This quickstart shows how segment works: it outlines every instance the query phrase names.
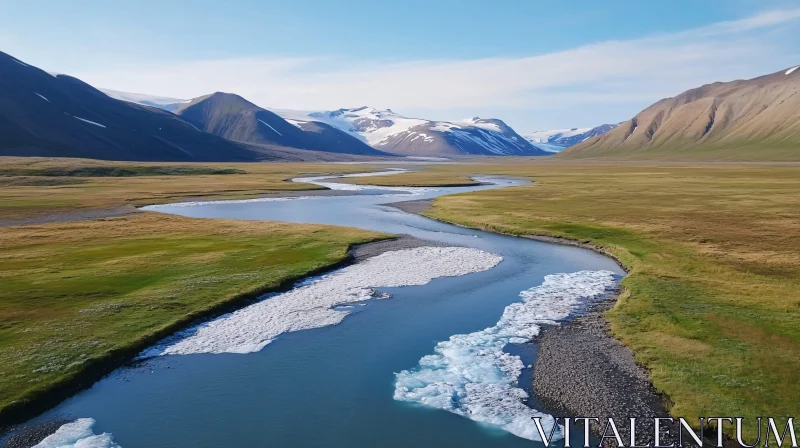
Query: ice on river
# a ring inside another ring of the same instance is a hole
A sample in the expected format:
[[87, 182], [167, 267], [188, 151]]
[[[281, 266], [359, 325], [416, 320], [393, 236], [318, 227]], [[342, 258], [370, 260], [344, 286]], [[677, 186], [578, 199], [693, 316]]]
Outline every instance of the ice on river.
[[[423, 357], [416, 368], [397, 373], [394, 399], [401, 401], [413, 402], [455, 413], [476, 421], [499, 427], [519, 437], [542, 441], [532, 417], [540, 417], [547, 438], [555, 422], [553, 418], [530, 407], [525, 402], [529, 394], [517, 386], [519, 376], [525, 367], [519, 357], [503, 352], [507, 344], [530, 342], [539, 332], [541, 325], [554, 323], [569, 316], [576, 306], [586, 300], [598, 297], [616, 286], [614, 273], [607, 271], [580, 271], [582, 272], [547, 275], [542, 285], [521, 292], [522, 302], [509, 305], [497, 325], [473, 333], [455, 335], [435, 346], [434, 354]], [[559, 427], [554, 438], [564, 438]]]
[[73, 422], [62, 425], [55, 433], [47, 437], [32, 448], [122, 448], [114, 442], [111, 434], [105, 433], [98, 435], [94, 433], [92, 429], [96, 420], [89, 418], [82, 418]]
[[478, 249], [459, 247], [420, 247], [388, 252], [305, 283], [288, 292], [275, 294], [257, 303], [211, 321], [189, 329], [144, 352], [140, 357], [203, 353], [247, 353], [259, 351], [282, 333], [321, 327], [338, 324], [350, 311], [340, 306], [372, 299], [376, 294], [375, 288], [417, 285], [424, 285], [436, 278], [463, 275], [490, 269], [502, 261], [502, 257]]

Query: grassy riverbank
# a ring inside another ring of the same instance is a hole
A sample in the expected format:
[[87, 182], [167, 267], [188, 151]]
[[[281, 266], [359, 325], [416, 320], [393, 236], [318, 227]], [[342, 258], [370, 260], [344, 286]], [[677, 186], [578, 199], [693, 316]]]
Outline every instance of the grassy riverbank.
[[63, 159], [0, 157], [0, 221], [25, 219], [60, 213], [136, 206], [203, 198], [225, 199], [258, 197], [262, 195], [289, 191], [321, 189], [315, 185], [286, 182], [286, 180], [303, 174], [363, 172], [378, 168], [355, 165], [264, 163], [207, 163], [199, 164], [124, 162], [111, 162], [82, 159]]
[[[615, 335], [633, 350], [639, 362], [648, 367], [654, 385], [674, 402], [670, 410], [674, 416], [743, 416], [751, 423], [756, 416], [796, 416], [800, 394], [796, 386], [800, 381], [800, 178], [799, 165], [659, 164], [599, 164], [518, 160], [511, 164], [440, 165], [427, 167], [440, 174], [440, 183], [474, 173], [498, 174], [529, 177], [535, 185], [449, 196], [436, 199], [429, 216], [467, 226], [517, 234], [536, 234], [570, 238], [603, 246], [622, 260], [632, 271], [623, 283], [627, 291], [608, 315]], [[403, 183], [402, 174], [391, 180]]]
[[119, 218], [68, 223], [7, 227], [0, 232], [0, 317], [0, 421], [12, 419], [17, 405], [48, 396], [55, 390], [94, 370], [103, 371], [103, 362], [137, 349], [209, 310], [255, 295], [346, 259], [348, 245], [379, 238], [380, 234], [348, 228], [264, 222], [192, 219], [148, 212]]

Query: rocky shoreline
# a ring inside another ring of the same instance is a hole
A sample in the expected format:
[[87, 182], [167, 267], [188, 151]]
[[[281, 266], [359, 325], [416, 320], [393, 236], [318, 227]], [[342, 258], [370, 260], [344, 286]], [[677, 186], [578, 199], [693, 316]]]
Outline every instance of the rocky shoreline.
[[420, 239], [409, 235], [398, 235], [396, 238], [372, 242], [354, 246], [349, 253], [350, 258], [353, 263], [361, 262], [369, 258], [391, 251], [421, 247], [437, 247], [454, 246], [439, 242]]
[[26, 426], [19, 429], [5, 442], [4, 448], [32, 448], [38, 444], [47, 437], [54, 433], [63, 425], [70, 421], [58, 419], [41, 423]]
[[[644, 444], [653, 438], [653, 417], [669, 417], [664, 396], [658, 393], [651, 383], [646, 370], [637, 364], [632, 352], [613, 337], [610, 332], [610, 324], [602, 315], [616, 303], [617, 294], [612, 294], [602, 300], [591, 305], [587, 311], [560, 325], [545, 327], [534, 342], [538, 345], [538, 353], [533, 372], [533, 390], [538, 400], [550, 411], [560, 416], [598, 417], [602, 423], [608, 418], [614, 419], [626, 445], [631, 438], [627, 420], [631, 417], [641, 418], [636, 427], [638, 441]], [[599, 437], [603, 427], [591, 425], [594, 433]]]

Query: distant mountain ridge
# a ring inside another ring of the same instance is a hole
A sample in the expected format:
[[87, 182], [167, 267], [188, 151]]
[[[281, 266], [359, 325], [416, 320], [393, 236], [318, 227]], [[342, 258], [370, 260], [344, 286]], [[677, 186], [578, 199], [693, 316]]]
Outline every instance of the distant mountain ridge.
[[291, 124], [276, 114], [260, 107], [237, 95], [219, 92], [201, 97], [179, 105], [174, 112], [183, 119], [204, 131], [235, 141], [256, 144], [275, 144], [297, 148], [335, 153], [374, 156], [389, 156], [386, 153], [376, 150], [353, 136], [323, 123], [302, 127]]
[[617, 124], [604, 124], [599, 126], [588, 128], [578, 128], [537, 131], [523, 136], [534, 145], [539, 145], [545, 149], [551, 148], [556, 152], [577, 144], [596, 136], [601, 135], [617, 127]]
[[75, 78], [60, 74], [55, 76], [0, 52], [0, 155], [78, 157], [112, 160], [199, 161], [248, 161], [264, 159], [261, 153], [199, 130], [172, 114], [155, 108], [115, 100], [89, 85]]
[[800, 160], [800, 65], [749, 80], [711, 83], [682, 93], [677, 96], [660, 100], [617, 128], [572, 147], [562, 153], [560, 157], [571, 158], [600, 157], [741, 160]]
[[357, 108], [315, 112], [306, 112], [286, 110], [275, 110], [278, 114], [297, 126], [303, 126], [311, 122], [324, 123], [337, 128], [361, 139], [376, 149], [400, 155], [429, 157], [435, 156], [484, 155], [506, 155], [529, 156], [549, 155], [549, 153], [533, 145], [500, 120], [475, 118], [452, 122], [410, 118], [398, 114], [389, 109], [381, 110], [365, 106]]
[[[255, 120], [249, 118], [247, 126], [241, 122], [244, 117], [221, 124], [219, 118], [214, 119], [216, 123], [210, 127], [206, 127], [206, 118], [201, 118], [191, 111], [193, 104], [205, 101], [218, 102], [219, 98], [210, 100], [210, 95], [189, 100], [175, 99], [103, 89], [105, 93], [115, 98], [150, 105], [175, 112], [201, 129], [232, 140], [253, 143], [267, 142], [309, 149], [374, 156], [399, 155], [429, 157], [469, 155], [549, 155], [553, 152], [531, 144], [501, 120], [476, 118], [451, 122], [407, 118], [388, 109], [382, 110], [366, 107], [311, 112], [288, 110], [274, 110], [274, 113], [238, 97], [248, 104], [240, 103], [243, 114], [258, 114], [264, 123], [279, 131], [275, 133], [266, 132], [269, 128], [265, 127], [259, 132]], [[316, 135], [303, 137], [285, 127], [283, 120], [302, 131]], [[350, 137], [358, 140], [361, 144], [354, 143]], [[213, 95], [235, 95], [218, 93]]]
[[[174, 110], [187, 102], [182, 100], [116, 92], [130, 101], [119, 100], [73, 77], [46, 72], [0, 51], [0, 156], [74, 157], [107, 160], [150, 161], [294, 161], [348, 161], [362, 158], [351, 154], [305, 150], [278, 144], [255, 144], [235, 142], [201, 130], [195, 125], [163, 109], [171, 106]], [[376, 152], [371, 148], [354, 139], [369, 151]]]

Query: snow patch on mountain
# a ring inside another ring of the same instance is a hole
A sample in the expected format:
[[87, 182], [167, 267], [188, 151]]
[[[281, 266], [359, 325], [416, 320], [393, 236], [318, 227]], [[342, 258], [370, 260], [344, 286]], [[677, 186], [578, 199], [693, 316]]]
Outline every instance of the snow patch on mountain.
[[590, 131], [593, 128], [574, 128], [570, 129], [547, 130], [534, 132], [526, 136], [530, 141], [540, 143], [548, 143], [553, 140], [561, 138], [570, 137]]
[[75, 118], [81, 121], [97, 126], [102, 128], [106, 128], [106, 126], [104, 125], [90, 120], [75, 116], [72, 116]]
[[796, 71], [800, 66], [796, 66], [792, 68], [791, 68], [785, 72], [785, 75], [789, 75]]
[[[554, 152], [558, 152], [567, 147], [577, 144], [614, 129], [618, 125], [612, 124], [605, 124], [595, 127], [561, 129], [536, 131], [530, 134], [525, 135], [524, 138], [533, 144], [547, 151]], [[550, 145], [548, 148], [543, 145]]]
[[260, 122], [268, 127], [273, 131], [280, 136], [282, 136], [283, 135], [279, 132], [272, 126], [264, 121], [260, 119], [256, 119]]
[[288, 118], [283, 118], [289, 123], [300, 129], [303, 129], [302, 125], [306, 123], [307, 123], [311, 122], [307, 120], [300, 120]]
[[472, 126], [496, 132], [502, 132], [502, 130], [498, 124], [493, 122], [489, 120], [485, 120], [478, 117], [472, 117], [474, 118], [462, 120], [463, 123]]
[[444, 132], [448, 132], [454, 129], [461, 129], [461, 126], [458, 125], [453, 123], [445, 122], [437, 122], [433, 127], [432, 125], [431, 130], [436, 131]]

